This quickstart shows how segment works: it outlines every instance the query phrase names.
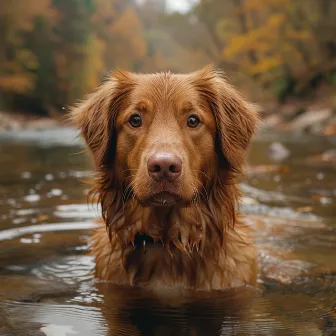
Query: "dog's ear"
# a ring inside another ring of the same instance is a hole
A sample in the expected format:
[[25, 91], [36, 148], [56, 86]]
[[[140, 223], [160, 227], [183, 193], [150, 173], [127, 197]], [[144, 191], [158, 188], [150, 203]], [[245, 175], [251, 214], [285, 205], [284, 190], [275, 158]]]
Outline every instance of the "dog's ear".
[[109, 76], [105, 82], [94, 92], [86, 96], [84, 100], [72, 108], [70, 115], [71, 120], [79, 127], [81, 134], [92, 153], [96, 166], [99, 167], [113, 161], [115, 150], [115, 141], [114, 122], [119, 111], [126, 102], [126, 99], [133, 87], [132, 73], [117, 70]]
[[247, 102], [238, 91], [233, 88], [227, 81], [223, 73], [212, 66], [208, 66], [193, 74], [192, 81], [203, 100], [205, 100], [213, 113], [217, 124], [217, 141], [224, 159], [226, 160], [232, 170], [236, 172], [240, 172], [243, 166], [245, 159], [245, 155], [251, 138], [255, 131], [258, 119], [257, 107]]

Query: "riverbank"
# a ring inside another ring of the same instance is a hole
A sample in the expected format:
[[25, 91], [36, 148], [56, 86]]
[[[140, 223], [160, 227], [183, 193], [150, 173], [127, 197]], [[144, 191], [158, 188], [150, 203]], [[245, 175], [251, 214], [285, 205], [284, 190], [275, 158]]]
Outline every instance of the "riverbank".
[[25, 129], [33, 129], [37, 130], [54, 128], [57, 127], [62, 126], [62, 122], [52, 118], [48, 117], [43, 117], [35, 115], [30, 114], [16, 113], [4, 112], [0, 111], [0, 131], [17, 131]]
[[281, 131], [297, 133], [303, 133], [327, 136], [332, 136], [336, 135], [336, 106], [327, 105], [322, 103], [314, 104], [304, 104], [301, 102], [294, 102], [278, 106], [268, 106], [262, 107], [263, 111], [262, 118], [264, 127], [268, 129], [275, 129]]
[[[262, 114], [262, 129], [274, 129], [280, 131], [299, 133], [304, 133], [327, 136], [332, 136], [336, 135], [336, 107], [328, 107], [321, 105], [311, 105], [307, 107], [293, 103], [280, 106], [273, 105], [265, 106], [261, 106]], [[49, 117], [43, 117], [29, 114], [0, 112], [0, 131], [16, 131], [26, 129], [33, 129], [37, 130], [44, 129], [50, 129], [62, 126], [66, 123]]]

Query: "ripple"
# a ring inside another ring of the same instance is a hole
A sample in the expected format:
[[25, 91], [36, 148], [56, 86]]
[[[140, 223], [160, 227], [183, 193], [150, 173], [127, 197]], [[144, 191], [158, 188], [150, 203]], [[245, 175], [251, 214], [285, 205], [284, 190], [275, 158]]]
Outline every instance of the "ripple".
[[282, 193], [274, 191], [267, 191], [256, 188], [246, 184], [241, 184], [240, 186], [244, 193], [245, 193], [256, 199], [261, 202], [265, 202], [268, 203], [271, 201], [286, 202], [290, 201], [293, 202], [306, 203], [310, 203], [312, 199], [308, 198], [304, 198], [302, 197], [285, 195]]
[[32, 269], [32, 274], [43, 280], [61, 280], [61, 281], [72, 285], [81, 282], [91, 280], [93, 279], [92, 272], [95, 266], [92, 256], [75, 256], [73, 257], [68, 257], [60, 261], [43, 264], [41, 267]]
[[104, 302], [104, 297], [94, 285], [92, 282], [82, 282], [78, 290], [78, 295], [77, 295], [68, 301], [68, 302], [75, 303], [89, 303], [100, 302], [100, 303]]
[[35, 225], [9, 229], [0, 231], [0, 241], [8, 240], [12, 239], [28, 234], [37, 233], [41, 233], [57, 231], [85, 230], [89, 230], [98, 227], [97, 223], [91, 222], [69, 222], [67, 223], [54, 223]]
[[[47, 303], [38, 304], [15, 302], [8, 302], [5, 304], [6, 314], [6, 320], [10, 326], [10, 330], [17, 335], [26, 335], [27, 330], [29, 330], [29, 335], [40, 335], [41, 331], [48, 336], [66, 336], [74, 334], [79, 335], [102, 336], [107, 335], [107, 330], [102, 312], [99, 308], [77, 305], [61, 305], [45, 304]], [[20, 324], [16, 322], [19, 318]]]
[[263, 204], [259, 204], [258, 202], [252, 203], [250, 200], [249, 203], [240, 203], [240, 210], [245, 213], [257, 214], [261, 215], [263, 214], [271, 216], [278, 217], [296, 219], [301, 219], [311, 221], [315, 221], [319, 219], [319, 217], [311, 213], [307, 212], [302, 212], [296, 211], [289, 207], [273, 207]]
[[100, 206], [96, 205], [93, 209], [93, 207], [87, 204], [69, 204], [67, 205], [60, 205], [56, 207], [56, 211], [54, 212], [55, 216], [59, 217], [60, 218], [85, 218], [89, 219], [94, 218], [100, 216]]

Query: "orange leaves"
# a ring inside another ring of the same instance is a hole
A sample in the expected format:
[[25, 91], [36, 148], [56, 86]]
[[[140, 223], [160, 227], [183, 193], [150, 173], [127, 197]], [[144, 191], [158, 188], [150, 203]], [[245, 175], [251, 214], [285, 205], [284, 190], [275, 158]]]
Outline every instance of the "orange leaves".
[[246, 11], [254, 11], [261, 10], [264, 6], [264, 8], [267, 7], [269, 8], [274, 7], [280, 7], [285, 6], [289, 4], [291, 0], [246, 0], [242, 7], [243, 10]]
[[[247, 91], [257, 91], [264, 97], [265, 89], [272, 89], [278, 93], [289, 90], [296, 93], [313, 79], [331, 71], [335, 64], [335, 28], [336, 2], [332, 0], [205, 0], [193, 1], [194, 7], [190, 13], [170, 13], [154, 5], [159, 1], [105, 0], [2, 0], [0, 14], [1, 29], [0, 34], [0, 91], [12, 92], [39, 97], [45, 106], [70, 104], [99, 83], [105, 70], [117, 67], [138, 71], [150, 72], [165, 69], [184, 72], [192, 71], [207, 63], [215, 62], [229, 72], [234, 72], [236, 76], [233, 80], [243, 81]], [[327, 133], [335, 133], [331, 128]]]
[[24, 64], [26, 69], [32, 70], [36, 69], [38, 66], [38, 61], [35, 54], [30, 50], [26, 48], [20, 48], [22, 49], [18, 50], [16, 54], [17, 62], [21, 64]]
[[285, 14], [283, 13], [276, 13], [266, 18], [264, 25], [253, 30], [248, 31], [247, 33], [234, 36], [228, 45], [224, 50], [224, 56], [234, 58], [238, 56], [242, 56], [252, 51], [254, 52], [256, 56], [253, 62], [250, 60], [246, 68], [247, 72], [253, 75], [258, 74], [262, 74], [277, 68], [283, 64], [283, 58], [279, 50], [282, 46], [282, 41], [280, 37], [280, 33], [281, 27], [286, 19]]
[[288, 30], [287, 36], [289, 39], [296, 40], [301, 40], [306, 41], [312, 38], [312, 36], [311, 32], [302, 30], [301, 31], [297, 31], [291, 30], [289, 32]]
[[98, 39], [93, 36], [91, 36], [87, 45], [86, 52], [86, 59], [87, 57], [86, 65], [84, 68], [84, 82], [86, 86], [85, 91], [87, 92], [97, 87], [100, 83], [100, 76], [102, 73], [104, 66], [103, 60], [103, 56], [105, 49], [105, 45], [102, 41]]
[[51, 5], [51, 0], [18, 0], [14, 1], [10, 0], [3, 0], [1, 4], [0, 19], [4, 24], [4, 29], [0, 33], [0, 37], [3, 42], [2, 48], [9, 51], [4, 53], [3, 59], [0, 59], [0, 89], [7, 92], [24, 93], [31, 91], [34, 86], [35, 75], [31, 72], [38, 68], [38, 61], [34, 52], [26, 47], [25, 33], [33, 31], [36, 19], [40, 17], [44, 17], [50, 22], [56, 20], [57, 14]]
[[9, 34], [13, 37], [17, 31], [31, 31], [34, 27], [34, 20], [39, 16], [45, 16], [50, 19], [55, 18], [57, 14], [51, 5], [51, 0], [32, 0], [28, 1], [24, 0], [18, 0], [14, 1], [10, 0], [2, 0], [1, 9], [0, 20], [6, 20], [10, 27]]
[[270, 29], [277, 29], [281, 26], [280, 25], [284, 23], [286, 19], [286, 14], [282, 12], [281, 13], [277, 13], [270, 16], [266, 22], [265, 26]]
[[95, 28], [97, 36], [102, 37], [102, 36], [106, 38], [111, 32], [111, 28], [117, 16], [117, 13], [114, 8], [115, 4], [114, 1], [99, 0], [95, 0], [94, 3], [95, 7], [95, 11], [92, 16], [91, 20]]
[[265, 73], [282, 65], [283, 64], [283, 60], [281, 56], [279, 55], [275, 55], [268, 57], [264, 57], [255, 64], [250, 65], [250, 73], [253, 74]]
[[29, 91], [33, 83], [34, 78], [31, 74], [27, 73], [18, 73], [16, 74], [0, 75], [0, 90], [6, 92], [24, 93]]
[[241, 5], [236, 8], [236, 13], [237, 17], [231, 20], [241, 21], [241, 27], [240, 32], [236, 31], [228, 42], [223, 51], [223, 57], [235, 60], [239, 59], [239, 63], [244, 71], [252, 76], [258, 76], [258, 80], [262, 82], [263, 78], [267, 81], [283, 71], [283, 65], [286, 65], [288, 69], [292, 69], [302, 68], [302, 63], [306, 56], [303, 52], [305, 51], [299, 43], [308, 43], [312, 37], [311, 32], [304, 27], [300, 22], [293, 21], [293, 13], [296, 9], [291, 1], [287, 0], [248, 0], [236, 2]]
[[136, 12], [136, 6], [121, 0], [88, 0], [84, 1], [70, 0], [3, 0], [1, 5], [0, 20], [4, 29], [0, 30], [0, 39], [3, 43], [4, 52], [0, 52], [0, 90], [8, 94], [17, 93], [27, 96], [36, 96], [41, 97], [43, 107], [58, 106], [70, 104], [98, 85], [101, 81], [104, 69], [115, 67], [124, 67], [130, 69], [147, 55], [147, 45], [143, 35], [142, 23]]
[[[122, 48], [117, 45], [115, 47], [122, 53], [124, 53], [124, 57], [131, 57], [135, 60], [144, 57], [146, 53], [146, 45], [143, 39], [141, 34], [142, 26], [141, 22], [136, 14], [133, 9], [127, 8], [117, 19], [113, 26], [112, 33], [117, 36], [120, 41]], [[123, 50], [121, 49], [126, 47], [127, 48]]]
[[[335, 45], [335, 37], [329, 33], [334, 30], [335, 24], [332, 18], [336, 10], [336, 6], [332, 1], [326, 0], [324, 6], [320, 1], [310, 0], [234, 0], [229, 14], [221, 19], [221, 23], [216, 25], [226, 32], [220, 32], [219, 36], [226, 38], [222, 52], [222, 59], [237, 63], [240, 70], [249, 75], [263, 85], [267, 86], [278, 81], [296, 83], [291, 90], [302, 90], [316, 74], [328, 72], [333, 61], [334, 57], [328, 46]], [[225, 30], [229, 26], [228, 22], [234, 27], [233, 23], [238, 24], [238, 28]], [[282, 90], [281, 86], [273, 85], [275, 90]]]
[[123, 9], [120, 2], [117, 7], [116, 5], [118, 1], [107, 2], [106, 0], [96, 0], [97, 6], [97, 10], [94, 14], [92, 19], [95, 26], [98, 30], [95, 32], [94, 37], [103, 48], [103, 60], [105, 60], [105, 66], [109, 68], [114, 67], [120, 67], [128, 69], [132, 68], [134, 63], [143, 59], [147, 53], [147, 46], [143, 36], [142, 22], [132, 6], [127, 6]]
[[268, 18], [264, 24], [260, 27], [250, 31], [245, 34], [237, 35], [233, 37], [231, 41], [228, 45], [224, 50], [224, 55], [231, 57], [241, 53], [252, 49], [258, 51], [264, 51], [266, 52], [273, 51], [274, 45], [279, 43], [279, 40], [275, 38], [279, 35], [279, 30], [281, 26], [286, 19], [284, 13], [280, 13], [272, 15]]

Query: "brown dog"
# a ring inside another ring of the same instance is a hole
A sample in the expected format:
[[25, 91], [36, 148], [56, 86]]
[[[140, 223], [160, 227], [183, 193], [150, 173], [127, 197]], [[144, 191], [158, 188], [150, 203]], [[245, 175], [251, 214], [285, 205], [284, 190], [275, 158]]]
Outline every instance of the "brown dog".
[[137, 74], [126, 72], [116, 72], [95, 92], [90, 95], [72, 111], [72, 117], [78, 126], [94, 158], [97, 176], [93, 192], [98, 195], [102, 208], [103, 226], [94, 234], [93, 253], [96, 259], [96, 277], [122, 284], [180, 287], [205, 290], [220, 289], [256, 283], [256, 258], [255, 249], [249, 238], [249, 229], [240, 220], [236, 209], [239, 198], [239, 189], [235, 183], [242, 170], [248, 145], [253, 134], [258, 120], [257, 113], [225, 79], [222, 73], [210, 66], [197, 72], [189, 74], [160, 73], [156, 74]]

